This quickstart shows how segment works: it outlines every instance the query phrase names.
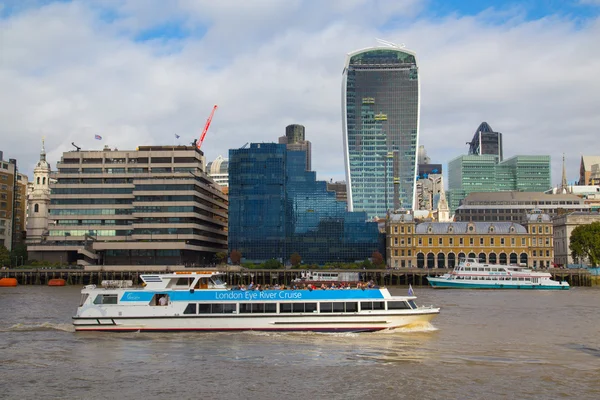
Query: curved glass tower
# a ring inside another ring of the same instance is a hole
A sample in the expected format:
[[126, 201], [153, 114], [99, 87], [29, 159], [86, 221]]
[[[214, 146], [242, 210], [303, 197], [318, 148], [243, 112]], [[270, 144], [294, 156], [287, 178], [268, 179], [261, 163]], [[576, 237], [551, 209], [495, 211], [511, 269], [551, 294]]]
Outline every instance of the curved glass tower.
[[397, 208], [414, 209], [414, 191], [416, 176], [420, 105], [420, 90], [418, 70], [415, 53], [399, 47], [374, 47], [351, 52], [347, 56], [343, 73], [342, 96], [342, 112], [348, 207], [348, 211], [366, 211], [369, 218], [385, 216], [388, 209]]

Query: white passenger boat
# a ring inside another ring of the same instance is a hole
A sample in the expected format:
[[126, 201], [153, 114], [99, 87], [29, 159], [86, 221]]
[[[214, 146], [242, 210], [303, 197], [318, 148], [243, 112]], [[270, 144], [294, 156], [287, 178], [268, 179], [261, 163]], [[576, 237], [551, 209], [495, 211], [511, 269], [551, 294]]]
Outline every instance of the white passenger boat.
[[81, 293], [81, 302], [73, 321], [76, 331], [240, 331], [244, 330], [275, 331], [358, 332], [392, 329], [430, 320], [439, 313], [439, 308], [429, 307], [418, 307], [415, 303], [416, 296], [392, 296], [386, 288], [371, 289], [363, 288], [354, 289], [250, 290], [229, 289], [220, 279], [217, 272], [186, 272], [166, 274], [142, 275], [143, 288], [131, 288], [115, 285], [108, 287], [85, 286]]
[[478, 260], [473, 258], [460, 259], [458, 264], [451, 273], [445, 274], [440, 277], [429, 277], [427, 278], [431, 286], [435, 288], [460, 288], [483, 289], [539, 289], [548, 290], [552, 289], [565, 290], [570, 288], [570, 285], [564, 281], [559, 282], [551, 279], [551, 273], [534, 271], [523, 267], [510, 265], [486, 264], [478, 262]]

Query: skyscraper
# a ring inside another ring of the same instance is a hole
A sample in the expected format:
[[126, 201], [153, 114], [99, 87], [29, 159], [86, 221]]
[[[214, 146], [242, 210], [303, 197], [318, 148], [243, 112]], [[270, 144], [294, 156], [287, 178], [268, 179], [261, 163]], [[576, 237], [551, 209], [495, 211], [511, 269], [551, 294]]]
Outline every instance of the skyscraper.
[[477, 129], [471, 141], [467, 143], [469, 146], [469, 155], [492, 155], [497, 156], [499, 162], [503, 161], [503, 156], [502, 133], [494, 132], [490, 125], [486, 122], [482, 122]]
[[306, 170], [308, 171], [312, 170], [312, 155], [311, 142], [306, 140], [305, 139], [305, 128], [303, 125], [295, 124], [291, 124], [286, 127], [286, 132], [285, 136], [279, 137], [279, 144], [286, 144], [287, 150], [298, 151], [305, 151], [306, 155]]
[[366, 211], [369, 217], [384, 216], [388, 208], [395, 207], [414, 209], [415, 200], [414, 193], [416, 169], [420, 104], [420, 87], [415, 53], [398, 46], [384, 42], [388, 47], [373, 47], [348, 53], [343, 71], [342, 100], [343, 138], [349, 211]]

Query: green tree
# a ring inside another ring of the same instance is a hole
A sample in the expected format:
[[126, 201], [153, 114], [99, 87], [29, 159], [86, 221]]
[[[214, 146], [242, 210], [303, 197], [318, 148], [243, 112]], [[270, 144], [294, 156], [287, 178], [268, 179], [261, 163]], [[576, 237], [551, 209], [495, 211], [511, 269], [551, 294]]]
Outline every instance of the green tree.
[[570, 248], [573, 259], [579, 260], [583, 260], [587, 259], [594, 268], [600, 264], [600, 222], [595, 222], [590, 224], [576, 227], [573, 231], [570, 238]]
[[6, 247], [2, 245], [1, 247], [0, 245], [0, 266], [10, 266], [11, 262], [11, 257], [10, 253]]
[[271, 260], [267, 260], [263, 265], [263, 268], [266, 269], [279, 269], [282, 265], [278, 260], [274, 259], [269, 259]]
[[299, 265], [300, 265], [302, 259], [299, 253], [295, 252], [290, 256], [290, 261], [293, 266], [296, 267]]
[[227, 254], [224, 252], [217, 252], [214, 257], [217, 263], [219, 264], [223, 264], [225, 261], [227, 257]]
[[371, 256], [371, 259], [373, 264], [376, 268], [380, 268], [383, 266], [384, 262], [384, 260], [382, 254], [378, 251], [374, 251]]
[[237, 250], [232, 250], [230, 253], [230, 258], [232, 263], [238, 265], [240, 263], [242, 256], [241, 252]]
[[11, 260], [15, 260], [18, 264], [19, 265], [24, 265], [25, 263], [28, 259], [27, 246], [24, 244], [19, 244], [15, 246], [11, 252]]

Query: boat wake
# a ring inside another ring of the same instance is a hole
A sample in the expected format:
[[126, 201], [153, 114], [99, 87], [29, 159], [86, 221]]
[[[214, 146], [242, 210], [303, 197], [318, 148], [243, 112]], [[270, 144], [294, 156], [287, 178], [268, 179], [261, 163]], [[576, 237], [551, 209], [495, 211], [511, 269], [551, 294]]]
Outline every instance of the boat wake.
[[11, 326], [5, 329], [0, 329], [0, 332], [25, 332], [48, 331], [54, 331], [75, 332], [73, 325], [69, 324], [58, 324], [47, 322], [39, 324], [31, 324], [33, 325], [19, 323]]
[[429, 322], [418, 321], [402, 327], [389, 330], [384, 330], [377, 333], [383, 334], [406, 333], [413, 333], [434, 332], [440, 330]]

